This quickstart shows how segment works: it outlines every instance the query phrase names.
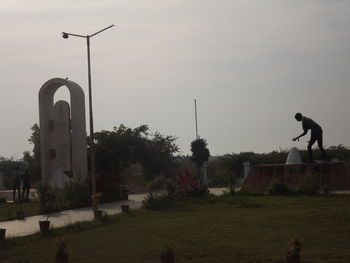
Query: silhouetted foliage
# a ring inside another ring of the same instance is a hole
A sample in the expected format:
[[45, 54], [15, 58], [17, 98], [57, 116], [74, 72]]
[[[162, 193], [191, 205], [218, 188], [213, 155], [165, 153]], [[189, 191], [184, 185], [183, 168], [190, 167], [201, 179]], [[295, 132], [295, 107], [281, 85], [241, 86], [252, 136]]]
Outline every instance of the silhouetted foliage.
[[174, 170], [176, 156], [173, 155], [178, 151], [178, 147], [175, 143], [176, 137], [167, 135], [163, 135], [158, 132], [151, 134], [149, 132], [148, 125], [142, 125], [133, 129], [121, 125], [118, 127], [114, 127], [114, 131], [103, 131], [95, 133], [96, 147], [96, 171], [108, 171], [120, 174], [123, 170], [127, 168], [132, 164], [141, 163], [145, 171], [145, 175], [148, 180], [161, 175], [168, 177]]
[[210, 153], [207, 147], [207, 143], [206, 140], [202, 139], [197, 139], [191, 142], [191, 150], [192, 154], [191, 159], [196, 165], [198, 169], [200, 169], [203, 163], [209, 160]]
[[39, 183], [37, 186], [37, 191], [39, 198], [40, 209], [41, 213], [50, 213], [59, 210], [58, 206], [57, 205], [57, 194], [55, 191], [52, 187], [45, 183]]
[[96, 154], [95, 158], [96, 162], [96, 171], [109, 171], [119, 173], [126, 168], [140, 160], [142, 155], [146, 153], [146, 140], [148, 133], [148, 127], [144, 125], [134, 129], [128, 128], [121, 124], [118, 128], [114, 127], [113, 131], [102, 131], [95, 133], [95, 144]]
[[145, 171], [146, 179], [150, 179], [159, 176], [169, 177], [174, 175], [176, 167], [176, 157], [174, 154], [178, 152], [178, 147], [175, 143], [177, 137], [167, 135], [163, 135], [157, 132], [151, 137], [147, 138], [146, 143], [145, 154], [141, 157], [139, 161], [143, 166]]
[[[102, 193], [101, 203], [102, 202], [109, 202], [117, 200], [121, 200], [125, 198], [125, 189], [121, 186], [124, 184], [124, 180], [122, 176], [121, 175], [110, 172], [99, 172], [96, 176], [96, 192], [98, 193]], [[91, 185], [91, 177], [87, 178], [87, 184], [90, 189], [90, 192], [92, 192]]]
[[62, 208], [74, 208], [79, 207], [90, 206], [91, 204], [91, 199], [90, 194], [91, 192], [87, 183], [84, 183], [72, 180], [66, 183], [63, 189], [63, 201]]
[[29, 176], [32, 183], [39, 181], [41, 179], [41, 175], [40, 144], [40, 130], [39, 126], [36, 123], [31, 127], [32, 133], [31, 137], [27, 140], [33, 145], [33, 149], [32, 152], [26, 150], [23, 154], [23, 160], [24, 164], [28, 170]]
[[15, 171], [17, 171], [21, 169], [23, 169], [24, 165], [22, 161], [20, 160], [15, 160], [12, 158], [10, 158], [0, 157], [0, 172], [2, 172], [4, 177], [4, 186], [8, 189], [13, 189], [13, 180], [12, 176], [13, 176]]
[[275, 195], [290, 195], [295, 194], [295, 192], [294, 188], [289, 185], [283, 181], [279, 180], [276, 180], [272, 182], [269, 189], [269, 193]]

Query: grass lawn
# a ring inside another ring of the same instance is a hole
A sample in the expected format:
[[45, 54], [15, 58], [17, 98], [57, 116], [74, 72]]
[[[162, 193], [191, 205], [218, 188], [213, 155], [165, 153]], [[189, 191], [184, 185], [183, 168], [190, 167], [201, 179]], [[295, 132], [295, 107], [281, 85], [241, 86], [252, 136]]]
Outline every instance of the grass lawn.
[[[1, 204], [0, 205], [0, 222], [14, 219], [16, 218], [16, 211], [20, 211], [20, 207], [19, 203], [3, 203]], [[26, 217], [29, 216], [36, 215], [40, 213], [39, 204], [38, 202], [23, 202], [22, 205], [22, 211], [24, 211]], [[0, 227], [1, 227], [1, 223], [0, 223]]]
[[[85, 223], [85, 226], [92, 225], [92, 229], [82, 230], [84, 223], [62, 229], [57, 232], [63, 234], [71, 262], [159, 262], [159, 251], [166, 242], [174, 245], [176, 252], [176, 262], [236, 262], [241, 263], [250, 262], [269, 263], [285, 262], [285, 255], [288, 249], [288, 241], [293, 238], [305, 239], [301, 250], [302, 262], [313, 262], [317, 263], [328, 262], [341, 263], [350, 262], [350, 195], [301, 197], [261, 196], [248, 196], [238, 195], [234, 196], [213, 197], [206, 200], [198, 200], [179, 204], [172, 210], [151, 211], [141, 210], [122, 215], [110, 217], [108, 223], [99, 222]], [[55, 237], [42, 237], [38, 234], [30, 237], [16, 239], [7, 241], [0, 250], [0, 262], [53, 262], [55, 251]]]

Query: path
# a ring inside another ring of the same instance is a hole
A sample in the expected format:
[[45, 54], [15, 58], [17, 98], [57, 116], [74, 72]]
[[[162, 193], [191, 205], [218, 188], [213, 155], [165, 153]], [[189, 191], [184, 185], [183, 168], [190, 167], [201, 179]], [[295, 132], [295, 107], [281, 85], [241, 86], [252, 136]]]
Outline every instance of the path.
[[[15, 220], [0, 222], [0, 228], [6, 228], [6, 238], [30, 235], [40, 231], [38, 222], [46, 220], [47, 215], [37, 215], [35, 216], [27, 217], [23, 220]], [[66, 210], [59, 212], [50, 214], [49, 220], [51, 223], [52, 227], [61, 227], [69, 224], [74, 223], [81, 221], [91, 220], [94, 218], [93, 213], [90, 206], [85, 208]], [[142, 200], [145, 195], [130, 195], [131, 200], [127, 201], [122, 201], [105, 204], [101, 204], [99, 208], [107, 212], [107, 214], [117, 214], [122, 212], [120, 206], [128, 202], [130, 209], [135, 209], [140, 208], [142, 204]]]
[[[40, 231], [38, 222], [46, 220], [47, 215], [37, 215], [35, 216], [27, 217], [23, 220], [15, 220], [0, 222], [0, 228], [6, 228], [6, 238], [30, 235]], [[60, 227], [81, 221], [93, 220], [94, 216], [90, 206], [85, 208], [66, 210], [59, 212], [50, 214], [49, 220], [51, 223], [52, 227]], [[99, 205], [99, 208], [105, 211], [108, 215], [121, 213], [121, 208], [119, 207], [127, 202], [129, 205], [130, 209], [139, 209], [142, 205], [142, 201], [147, 194], [131, 194], [128, 201], [122, 201]], [[223, 193], [224, 188], [210, 188], [210, 192], [215, 195], [219, 195]]]

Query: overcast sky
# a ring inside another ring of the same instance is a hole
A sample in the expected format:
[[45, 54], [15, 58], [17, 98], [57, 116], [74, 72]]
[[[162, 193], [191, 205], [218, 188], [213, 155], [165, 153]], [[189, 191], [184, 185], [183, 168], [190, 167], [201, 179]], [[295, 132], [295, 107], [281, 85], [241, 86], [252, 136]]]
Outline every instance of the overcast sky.
[[[298, 142], [291, 142], [292, 138], [302, 132], [301, 125], [293, 119], [296, 112], [300, 112], [318, 122], [324, 129], [324, 142], [326, 146], [342, 144], [350, 146], [349, 102], [350, 94], [350, 1], [307, 0], [142, 0], [0, 0], [0, 30], [1, 34], [0, 65], [0, 107], [1, 121], [0, 156], [22, 158], [22, 152], [32, 148], [27, 141], [31, 134], [30, 127], [39, 120], [38, 105], [38, 91], [47, 80], [56, 77], [68, 78], [77, 83], [84, 89], [87, 102], [87, 68], [86, 41], [81, 38], [70, 38], [66, 40], [61, 37], [62, 31], [87, 35], [115, 23], [116, 27], [91, 38], [93, 101], [95, 131], [110, 130], [121, 124], [134, 128], [142, 124], [148, 124], [151, 130], [178, 137], [177, 142], [183, 154], [190, 153], [190, 142], [195, 138], [194, 99], [197, 98], [199, 130], [200, 137], [206, 139], [212, 155], [244, 151], [267, 152], [296, 146], [305, 149], [309, 135]], [[57, 92], [55, 99], [67, 98], [69, 94], [65, 87]]]

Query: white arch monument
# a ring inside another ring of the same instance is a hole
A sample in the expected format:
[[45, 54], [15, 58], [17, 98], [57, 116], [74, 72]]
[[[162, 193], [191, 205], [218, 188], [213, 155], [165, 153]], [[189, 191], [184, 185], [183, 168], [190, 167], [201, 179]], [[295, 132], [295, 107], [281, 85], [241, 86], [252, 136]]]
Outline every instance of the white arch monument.
[[[58, 78], [53, 78], [44, 83], [39, 92], [40, 137], [41, 157], [41, 170], [42, 180], [50, 185], [62, 188], [70, 176], [80, 181], [86, 178], [88, 172], [87, 165], [87, 148], [86, 129], [84, 92], [80, 86], [74, 82], [66, 79]], [[70, 104], [65, 101], [57, 101], [54, 105], [54, 94], [61, 86], [66, 86], [70, 93]]]

